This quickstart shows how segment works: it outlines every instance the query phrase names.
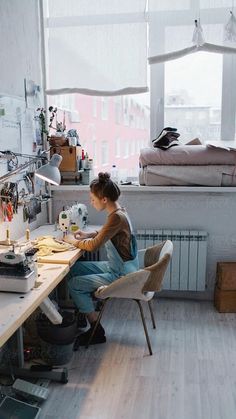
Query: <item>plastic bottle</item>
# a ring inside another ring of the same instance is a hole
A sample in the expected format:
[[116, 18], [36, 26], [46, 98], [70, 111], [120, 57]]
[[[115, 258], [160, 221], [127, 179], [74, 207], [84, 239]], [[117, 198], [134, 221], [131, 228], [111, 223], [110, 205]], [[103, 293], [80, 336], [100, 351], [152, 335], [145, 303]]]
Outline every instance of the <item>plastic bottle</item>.
[[87, 151], [85, 154], [84, 163], [84, 167], [85, 169], [89, 169], [89, 163], [88, 165], [89, 161], [89, 157]]
[[81, 154], [80, 165], [80, 169], [84, 169], [85, 158], [84, 149], [82, 149]]
[[118, 183], [118, 170], [116, 166], [117, 165], [112, 165], [111, 172], [111, 178], [114, 182]]

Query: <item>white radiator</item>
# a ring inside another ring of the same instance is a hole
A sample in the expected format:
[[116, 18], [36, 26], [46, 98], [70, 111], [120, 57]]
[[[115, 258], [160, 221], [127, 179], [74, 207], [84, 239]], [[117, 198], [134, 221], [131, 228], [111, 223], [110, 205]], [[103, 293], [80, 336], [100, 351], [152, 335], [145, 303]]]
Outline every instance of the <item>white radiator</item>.
[[206, 282], [206, 267], [207, 245], [207, 234], [205, 231], [185, 230], [182, 231], [176, 230], [137, 229], [136, 235], [138, 244], [138, 249], [143, 249], [168, 239], [173, 242], [173, 255], [164, 278], [163, 289], [166, 290], [173, 290], [204, 291]]
[[99, 261], [100, 259], [100, 252], [98, 249], [97, 251], [91, 252], [89, 252], [85, 251], [84, 254], [84, 260], [89, 261]]

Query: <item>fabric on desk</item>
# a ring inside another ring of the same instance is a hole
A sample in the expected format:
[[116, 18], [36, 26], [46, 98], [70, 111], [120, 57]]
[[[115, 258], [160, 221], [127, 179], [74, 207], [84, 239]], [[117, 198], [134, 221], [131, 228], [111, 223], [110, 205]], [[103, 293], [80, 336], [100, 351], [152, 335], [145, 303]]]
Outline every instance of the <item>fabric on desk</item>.
[[140, 154], [139, 161], [142, 168], [148, 165], [189, 165], [193, 166], [198, 165], [236, 165], [236, 151], [232, 150], [226, 150], [218, 148], [210, 148], [204, 145], [180, 145], [164, 151], [160, 149], [156, 148], [145, 148], [141, 149]]
[[140, 185], [155, 186], [227, 186], [236, 186], [236, 177], [234, 171], [234, 166], [215, 165], [203, 166], [159, 166], [149, 165], [144, 168], [140, 169], [139, 178]]
[[38, 256], [47, 256], [52, 254], [55, 252], [61, 252], [71, 250], [75, 248], [72, 245], [65, 242], [60, 241], [56, 239], [51, 236], [42, 236], [37, 238], [34, 242], [34, 246], [38, 249], [39, 249], [37, 253]]

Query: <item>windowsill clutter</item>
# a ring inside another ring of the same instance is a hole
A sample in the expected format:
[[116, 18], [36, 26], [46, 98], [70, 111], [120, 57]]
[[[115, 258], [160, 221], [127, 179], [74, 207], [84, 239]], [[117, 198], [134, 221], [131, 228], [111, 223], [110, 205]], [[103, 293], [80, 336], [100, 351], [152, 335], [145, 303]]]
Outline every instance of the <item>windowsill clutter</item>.
[[194, 186], [219, 187], [231, 187], [236, 186], [235, 169], [235, 148], [224, 144], [216, 143], [202, 144], [200, 140], [196, 138], [186, 144], [178, 144], [178, 138], [179, 134], [176, 132], [177, 128], [166, 127], [153, 142], [153, 148], [149, 147], [140, 150], [139, 165], [140, 163], [139, 181], [141, 185], [152, 186], [185, 186], [190, 187]]

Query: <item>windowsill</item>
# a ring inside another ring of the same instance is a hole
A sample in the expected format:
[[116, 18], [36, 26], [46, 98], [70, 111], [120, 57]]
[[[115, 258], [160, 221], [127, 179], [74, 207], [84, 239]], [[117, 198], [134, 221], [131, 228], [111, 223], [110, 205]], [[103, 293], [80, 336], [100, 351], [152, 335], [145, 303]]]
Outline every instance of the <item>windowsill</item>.
[[[121, 191], [128, 192], [135, 192], [139, 193], [143, 192], [148, 193], [148, 192], [165, 193], [179, 193], [177, 192], [186, 193], [236, 193], [236, 187], [205, 187], [201, 186], [197, 187], [177, 186], [147, 186], [123, 185], [119, 185]], [[73, 190], [89, 191], [89, 185], [78, 185], [72, 184], [74, 185], [67, 185], [51, 186], [51, 191], [75, 191]]]

